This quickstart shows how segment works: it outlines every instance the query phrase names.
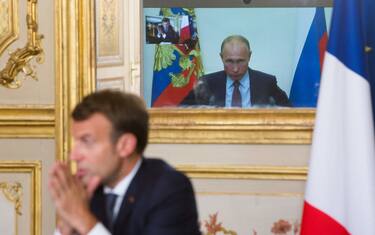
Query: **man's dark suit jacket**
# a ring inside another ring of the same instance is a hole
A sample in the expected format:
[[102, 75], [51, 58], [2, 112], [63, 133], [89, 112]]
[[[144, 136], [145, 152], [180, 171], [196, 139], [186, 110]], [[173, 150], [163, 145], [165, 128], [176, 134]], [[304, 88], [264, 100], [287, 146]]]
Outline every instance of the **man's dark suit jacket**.
[[160, 42], [170, 42], [174, 44], [177, 44], [178, 42], [179, 36], [172, 26], [170, 25], [169, 24], [168, 29], [166, 32], [162, 26], [160, 28], [162, 32], [162, 33], [166, 34], [166, 36], [165, 38], [161, 37], [159, 39]]
[[[290, 106], [290, 103], [286, 94], [282, 89], [277, 86], [276, 77], [256, 70], [249, 69], [250, 87], [250, 97], [252, 106]], [[201, 105], [207, 105], [221, 107], [225, 107], [226, 93], [226, 84], [227, 76], [224, 70], [214, 73], [208, 74], [200, 78], [193, 95], [191, 94], [186, 98], [183, 104], [192, 105], [196, 104]]]
[[[194, 193], [192, 186], [188, 178], [183, 174], [177, 171], [163, 161], [158, 159], [149, 159], [143, 158], [141, 166], [129, 186], [116, 219], [112, 233], [114, 235], [196, 235], [200, 234], [198, 223], [198, 217]], [[103, 186], [100, 186], [95, 192], [91, 202], [91, 209], [98, 219], [108, 228], [105, 210], [105, 196], [103, 192]]]

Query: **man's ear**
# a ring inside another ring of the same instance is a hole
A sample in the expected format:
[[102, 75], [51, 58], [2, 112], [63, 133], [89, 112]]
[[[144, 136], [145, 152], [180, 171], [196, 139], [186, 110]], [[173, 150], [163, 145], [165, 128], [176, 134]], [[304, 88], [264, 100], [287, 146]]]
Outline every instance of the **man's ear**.
[[122, 157], [128, 157], [132, 155], [136, 150], [137, 143], [137, 139], [134, 134], [128, 133], [127, 133], [120, 136], [116, 144], [116, 150], [118, 154]]

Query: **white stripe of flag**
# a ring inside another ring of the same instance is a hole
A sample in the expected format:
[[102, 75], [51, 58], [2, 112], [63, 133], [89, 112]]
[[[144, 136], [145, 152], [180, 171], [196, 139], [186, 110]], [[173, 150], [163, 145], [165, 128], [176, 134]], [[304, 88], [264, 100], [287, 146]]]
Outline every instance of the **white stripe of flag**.
[[[347, 30], [337, 35], [330, 35], [328, 49], [325, 55], [316, 118], [306, 191], [301, 234], [306, 235], [340, 235], [350, 234], [357, 235], [375, 235], [375, 150], [374, 131], [370, 85], [363, 72], [366, 66], [361, 64], [366, 59], [360, 58], [364, 49], [363, 37], [355, 33], [362, 28], [354, 23], [339, 29], [336, 33], [343, 29]], [[336, 16], [352, 16], [347, 18], [352, 22], [362, 22], [354, 18], [359, 11], [360, 1], [346, 0], [335, 1], [341, 8], [333, 10], [342, 11]], [[337, 26], [345, 23], [341, 18], [335, 19], [335, 13], [331, 22], [336, 20]], [[359, 37], [354, 40], [345, 37], [352, 37], [354, 35]], [[353, 55], [345, 54], [353, 51]], [[330, 50], [337, 54], [332, 54]]]

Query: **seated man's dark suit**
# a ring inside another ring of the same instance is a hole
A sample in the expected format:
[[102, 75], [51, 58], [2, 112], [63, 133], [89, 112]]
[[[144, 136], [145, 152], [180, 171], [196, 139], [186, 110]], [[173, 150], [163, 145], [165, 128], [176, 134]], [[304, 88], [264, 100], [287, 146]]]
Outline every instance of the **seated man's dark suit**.
[[[250, 97], [252, 106], [290, 106], [290, 103], [286, 94], [282, 89], [277, 86], [276, 77], [256, 70], [249, 69], [250, 87]], [[200, 78], [193, 95], [191, 94], [186, 98], [183, 104], [191, 105], [195, 104], [202, 105], [208, 105], [212, 106], [225, 107], [226, 93], [226, 86], [227, 76], [224, 70], [214, 73], [208, 74]]]
[[[192, 186], [188, 178], [161, 160], [143, 158], [142, 163], [131, 183], [126, 193], [117, 216], [112, 233], [114, 235], [199, 235], [198, 218], [196, 204]], [[105, 214], [105, 196], [103, 192], [103, 186], [101, 186], [95, 192], [91, 202], [91, 209], [97, 218], [108, 228], [108, 223]]]

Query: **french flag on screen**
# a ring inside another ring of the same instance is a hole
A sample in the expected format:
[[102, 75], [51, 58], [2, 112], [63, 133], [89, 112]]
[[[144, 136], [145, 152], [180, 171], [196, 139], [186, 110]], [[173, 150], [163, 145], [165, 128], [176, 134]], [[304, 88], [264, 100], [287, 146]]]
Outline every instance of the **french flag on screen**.
[[181, 17], [181, 23], [180, 38], [180, 42], [182, 43], [191, 38], [190, 22], [189, 20], [190, 16], [186, 15], [182, 16]]
[[299, 59], [293, 81], [289, 97], [290, 101], [294, 107], [316, 107], [320, 82], [322, 65], [327, 42], [327, 31], [324, 8], [318, 7], [315, 12], [302, 52]]
[[375, 30], [374, 26], [375, 18], [375, 0], [335, 0], [327, 50], [325, 54], [316, 118], [305, 198], [301, 232], [302, 235], [349, 235], [375, 235], [375, 152], [373, 108], [374, 101], [372, 92], [374, 83], [375, 59]]

